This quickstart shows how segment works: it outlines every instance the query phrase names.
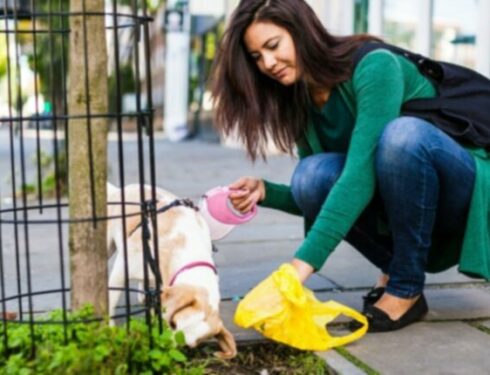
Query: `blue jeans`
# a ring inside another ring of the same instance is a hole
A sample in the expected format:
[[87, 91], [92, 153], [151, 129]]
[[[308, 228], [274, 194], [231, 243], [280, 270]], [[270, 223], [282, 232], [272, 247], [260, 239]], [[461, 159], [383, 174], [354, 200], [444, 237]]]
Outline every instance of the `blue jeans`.
[[[390, 294], [403, 298], [408, 298], [421, 294], [425, 279], [425, 269], [433, 232], [439, 235], [464, 233], [465, 225], [461, 218], [466, 220], [472, 195], [475, 176], [475, 162], [471, 155], [454, 140], [430, 123], [411, 117], [399, 117], [387, 125], [378, 143], [375, 159], [376, 181], [376, 194], [344, 239], [352, 245], [384, 273], [390, 276], [386, 291]], [[314, 155], [301, 160], [294, 172], [291, 183], [293, 197], [306, 218], [314, 220], [332, 187], [342, 172], [346, 156], [338, 153], [324, 153]], [[390, 232], [383, 235], [378, 233], [378, 220], [380, 216], [386, 218]]]

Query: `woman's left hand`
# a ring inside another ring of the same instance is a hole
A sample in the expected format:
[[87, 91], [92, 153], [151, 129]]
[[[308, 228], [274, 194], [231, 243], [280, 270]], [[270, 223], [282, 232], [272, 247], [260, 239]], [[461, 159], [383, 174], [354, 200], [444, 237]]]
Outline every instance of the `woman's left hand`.
[[229, 196], [230, 200], [234, 207], [236, 209], [244, 214], [252, 210], [255, 205], [265, 199], [265, 186], [263, 180], [255, 177], [246, 177], [242, 177], [228, 186], [232, 190]]
[[300, 280], [302, 284], [303, 283], [313, 274], [314, 270], [314, 268], [309, 264], [299, 259], [296, 258], [291, 261], [292, 266], [296, 269]]

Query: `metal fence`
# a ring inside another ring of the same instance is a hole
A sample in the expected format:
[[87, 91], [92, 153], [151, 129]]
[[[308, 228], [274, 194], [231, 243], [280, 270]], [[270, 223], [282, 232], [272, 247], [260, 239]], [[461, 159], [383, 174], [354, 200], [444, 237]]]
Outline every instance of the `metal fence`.
[[[66, 327], [73, 322], [68, 319], [66, 312], [70, 310], [70, 299], [68, 226], [75, 222], [90, 222], [94, 225], [105, 225], [108, 216], [97, 216], [95, 206], [90, 217], [72, 219], [69, 214], [66, 187], [68, 183], [68, 145], [78, 140], [68, 138], [67, 129], [73, 119], [84, 119], [89, 135], [94, 118], [106, 118], [112, 127], [108, 167], [113, 180], [123, 187], [129, 176], [141, 184], [147, 181], [155, 187], [155, 177], [150, 58], [150, 18], [144, 1], [111, 1], [111, 8], [99, 13], [86, 9], [82, 12], [70, 12], [68, 0], [35, 0], [27, 1], [5, 0], [0, 2], [0, 48], [5, 50], [3, 61], [0, 52], [0, 101], [4, 108], [0, 122], [0, 285], [1, 339], [6, 349], [10, 346], [8, 325], [13, 324], [28, 324], [31, 328], [33, 350], [36, 345], [32, 328], [37, 324], [60, 324]], [[79, 72], [79, 79], [85, 81], [85, 92], [90, 95], [88, 87], [90, 57], [85, 49], [74, 51], [69, 48], [71, 17], [82, 17], [83, 22], [90, 18], [99, 17], [105, 19], [108, 56], [110, 110], [105, 113], [94, 113], [88, 104], [85, 115], [70, 115], [68, 108], [70, 84], [68, 80], [68, 55], [76, 53], [85, 63], [85, 69]], [[159, 309], [159, 298], [146, 298], [144, 305], [137, 305], [135, 295], [142, 293], [147, 296], [159, 295], [160, 285], [152, 289], [145, 273], [145, 291], [131, 286], [126, 273], [124, 303], [116, 318], [126, 318], [141, 313], [151, 325], [151, 308]], [[111, 202], [122, 206], [122, 219], [126, 219], [125, 208], [129, 203], [142, 207], [135, 212], [144, 220], [154, 214], [154, 206], [145, 201], [125, 202], [123, 197], [122, 202]], [[137, 140], [137, 149], [126, 149], [123, 130], [129, 126]], [[39, 321], [38, 317], [54, 309], [61, 309], [63, 313], [58, 321]], [[93, 186], [95, 176], [91, 165], [87, 177]], [[131, 86], [132, 95], [124, 99], [126, 86]], [[143, 261], [148, 263], [148, 253]], [[159, 321], [161, 327], [161, 315], [157, 314]]]

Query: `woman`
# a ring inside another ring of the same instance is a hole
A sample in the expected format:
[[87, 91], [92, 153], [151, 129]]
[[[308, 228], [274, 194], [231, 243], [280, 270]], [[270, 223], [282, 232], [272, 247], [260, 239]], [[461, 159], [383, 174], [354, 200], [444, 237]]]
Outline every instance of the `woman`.
[[[488, 204], [474, 194], [485, 183], [481, 169], [489, 170], [485, 151], [474, 147], [464, 147], [432, 124], [420, 118], [400, 116], [402, 105], [410, 100], [435, 97], [438, 93], [432, 82], [418, 71], [417, 67], [404, 57], [382, 48], [366, 53], [355, 66], [354, 55], [365, 42], [378, 40], [368, 35], [337, 37], [328, 33], [304, 0], [242, 0], [232, 18], [222, 41], [213, 72], [213, 94], [216, 101], [216, 124], [224, 134], [235, 133], [243, 140], [251, 159], [264, 155], [269, 137], [282, 150], [291, 154], [297, 146], [300, 161], [293, 174], [290, 186], [280, 185], [254, 177], [244, 177], [229, 185], [236, 190], [231, 196], [234, 207], [243, 212], [249, 211], [254, 203], [304, 216], [307, 226], [307, 236], [293, 257], [292, 264], [303, 282], [323, 265], [329, 255], [343, 238], [348, 241], [382, 272], [374, 288], [364, 298], [364, 312], [368, 318], [371, 332], [396, 330], [421, 319], [428, 309], [423, 293], [425, 271], [439, 271], [455, 265], [463, 254], [471, 259], [471, 244], [480, 239], [465, 228], [466, 221], [485, 220]], [[490, 266], [487, 262], [485, 273], [468, 269], [468, 273], [489, 278]], [[475, 159], [478, 153], [482, 160], [477, 171]]]

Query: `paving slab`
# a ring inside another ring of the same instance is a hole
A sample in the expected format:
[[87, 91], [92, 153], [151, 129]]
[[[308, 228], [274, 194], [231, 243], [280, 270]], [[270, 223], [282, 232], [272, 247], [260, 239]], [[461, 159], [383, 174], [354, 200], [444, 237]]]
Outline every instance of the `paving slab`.
[[237, 342], [246, 342], [263, 340], [265, 338], [263, 336], [253, 329], [244, 329], [240, 327], [235, 324], [233, 319], [236, 309], [238, 302], [234, 301], [222, 301], [220, 305], [220, 315], [222, 319], [225, 326], [232, 333], [234, 337]]
[[[362, 311], [362, 304], [363, 302], [362, 297], [365, 293], [365, 291], [342, 292], [333, 291], [329, 292], [319, 292], [315, 293], [315, 295], [319, 301], [326, 302], [332, 300], [352, 308], [358, 311]], [[351, 320], [349, 318], [342, 316], [335, 321], [341, 323]]]
[[[223, 298], [242, 297], [260, 282], [276, 270], [281, 263], [275, 259], [270, 261], [263, 261], [258, 264], [250, 263], [249, 265], [245, 265], [230, 267], [230, 266], [219, 268], [221, 297]], [[328, 281], [316, 274], [309, 278], [306, 284], [307, 287], [313, 290], [318, 289], [334, 288], [335, 286]]]
[[480, 279], [472, 278], [468, 277], [461, 273], [457, 269], [457, 265], [445, 271], [438, 273], [426, 273], [426, 285], [434, 284], [435, 285], [439, 284], [458, 283], [484, 283], [485, 281], [484, 279]]
[[331, 280], [336, 284], [343, 288], [371, 288], [375, 283], [379, 275], [379, 270], [364, 258], [361, 254], [345, 241], [343, 240], [327, 260], [324, 266], [319, 271], [320, 274]]
[[429, 306], [429, 312], [427, 316], [427, 320], [460, 320], [473, 319], [490, 318], [490, 292], [483, 288], [476, 288], [462, 288], [440, 289], [426, 289], [425, 293]]
[[381, 374], [386, 375], [394, 374], [399, 375], [427, 374], [480, 375], [488, 375], [490, 366], [490, 358], [488, 350], [490, 343], [490, 336], [466, 324], [458, 322], [448, 322], [444, 323], [420, 323], [414, 324], [400, 331], [387, 333], [368, 334], [360, 340], [349, 345], [345, 348], [352, 354]]
[[220, 302], [220, 314], [226, 327], [227, 327], [234, 336], [237, 341], [255, 341], [263, 339], [268, 340], [253, 329], [244, 329], [234, 324], [233, 318], [239, 301], [233, 300], [226, 300]]
[[[448, 309], [446, 313], [444, 308], [451, 304], [447, 298], [438, 298], [437, 294], [446, 291], [435, 290], [427, 292], [431, 311], [426, 317], [426, 321], [412, 325], [401, 331], [391, 333], [375, 334], [369, 334], [359, 341], [348, 346], [348, 350], [368, 365], [384, 374], [411, 374], [415, 373], [434, 374], [464, 374], [464, 372], [448, 372], [443, 369], [438, 373], [439, 363], [432, 364], [429, 360], [422, 364], [422, 368], [416, 368], [412, 373], [409, 366], [405, 371], [403, 366], [410, 361], [418, 362], [418, 355], [431, 348], [436, 344], [436, 360], [443, 360], [445, 351], [437, 348], [446, 339], [454, 343], [457, 336], [465, 351], [470, 352], [474, 342], [474, 347], [480, 349], [490, 346], [490, 336], [466, 324], [457, 322], [442, 322], [438, 320], [469, 319], [473, 318], [480, 313], [473, 314], [472, 309], [479, 310], [479, 301], [487, 296], [467, 291], [452, 294], [452, 298], [457, 301], [463, 299], [466, 309], [460, 309]], [[245, 330], [233, 324], [233, 317], [237, 305], [237, 301], [222, 301], [221, 306], [221, 314], [226, 325], [239, 341], [256, 341], [263, 337], [252, 329]], [[361, 298], [362, 292], [324, 292], [315, 294], [320, 301], [334, 300], [359, 310], [361, 309]], [[411, 342], [413, 336], [414, 344], [405, 354], [395, 353], [395, 358], [385, 365], [383, 354], [394, 352], [393, 348], [404, 348], [404, 342]], [[343, 368], [342, 374], [357, 374], [357, 366], [346, 370], [338, 357], [330, 351], [323, 354], [329, 363], [328, 357], [333, 358], [334, 368]], [[436, 339], [434, 345], [429, 341], [424, 345], [425, 338], [429, 338], [435, 334]], [[336, 322], [345, 322], [350, 319], [342, 317]], [[482, 324], [490, 328], [490, 319]], [[417, 346], [418, 339], [422, 348], [418, 349], [412, 349]], [[338, 330], [337, 334], [346, 334], [346, 331]], [[382, 346], [381, 350], [376, 346], [379, 341]], [[436, 338], [447, 334], [448, 338]], [[480, 346], [483, 340], [486, 346]], [[400, 344], [396, 344], [399, 336]], [[474, 335], [479, 339], [474, 341]], [[455, 343], [455, 349], [460, 347]], [[390, 340], [388, 345], [385, 338]], [[377, 361], [384, 363], [381, 366]], [[384, 338], [377, 341], [376, 338]], [[420, 334], [424, 338], [419, 338]], [[479, 373], [477, 368], [475, 373]]]
[[[196, 184], [204, 188], [203, 192], [217, 185], [225, 185], [244, 175], [249, 175], [268, 178], [274, 181], [285, 183], [289, 181], [296, 161], [292, 158], [283, 156], [271, 156], [266, 163], [259, 160], [254, 165], [247, 159], [244, 151], [224, 148], [216, 144], [195, 141], [184, 143], [174, 143], [159, 141], [155, 151], [155, 157], [157, 164], [157, 180], [163, 187], [170, 189], [178, 185], [193, 193], [200, 192], [196, 188]], [[128, 145], [127, 155], [129, 160], [136, 150], [136, 145]], [[111, 151], [112, 159], [117, 160], [115, 146]], [[127, 165], [135, 164], [134, 160], [128, 161]], [[179, 189], [175, 193], [184, 194]]]
[[[429, 307], [429, 312], [423, 320], [432, 321], [471, 320], [475, 319], [490, 318], [490, 294], [486, 289], [476, 288], [468, 288], [436, 289], [426, 288], [425, 294]], [[328, 292], [316, 293], [317, 298], [322, 301], [334, 300], [360, 311], [362, 310], [362, 296], [366, 291], [357, 291], [353, 292]], [[341, 322], [347, 321], [349, 319], [343, 318], [338, 321]]]
[[[427, 320], [395, 333], [369, 335], [347, 347], [350, 352], [383, 374], [473, 374], [488, 373], [490, 335], [461, 322], [433, 322], [450, 320], [486, 318], [482, 324], [490, 329], [490, 288], [460, 274], [454, 268], [446, 272], [428, 276], [426, 293], [430, 308]], [[217, 244], [221, 252], [214, 255], [220, 272], [222, 295], [229, 300], [221, 302], [221, 311], [225, 324], [234, 334], [238, 341], [257, 341], [263, 337], [253, 330], [243, 330], [233, 324], [233, 317], [237, 302], [230, 297], [244, 294], [283, 262], [289, 261], [302, 240], [303, 230], [301, 218], [261, 207], [258, 216], [251, 222], [238, 228]], [[197, 200], [207, 190], [218, 185], [226, 185], [243, 175], [254, 175], [287, 184], [297, 160], [283, 156], [271, 156], [266, 164], [260, 161], [254, 165], [247, 160], [244, 151], [224, 148], [216, 144], [197, 141], [172, 143], [157, 138], [155, 150], [157, 184], [181, 196]], [[307, 287], [332, 291], [316, 294], [320, 300], [334, 299], [360, 311], [362, 303], [361, 296], [373, 285], [379, 272], [348, 244], [342, 243], [319, 273], [309, 280]], [[41, 240], [32, 248], [31, 261], [36, 267], [33, 277], [33, 289], [37, 291], [60, 287], [57, 237], [52, 226], [48, 229], [44, 228], [33, 229], [31, 237]], [[12, 254], [13, 236], [5, 234], [6, 226], [2, 225], [2, 247], [5, 262], [4, 277], [8, 282], [8, 293], [14, 293], [16, 277]], [[135, 140], [124, 142], [126, 184], [138, 181], [138, 168], [135, 158], [137, 148]], [[109, 141], [109, 180], [118, 184], [117, 143]], [[342, 373], [356, 373], [357, 369], [348, 366], [336, 352], [329, 351], [326, 359], [345, 367]], [[59, 299], [35, 298], [35, 308], [60, 304]], [[9, 157], [0, 150], [0, 166], [9, 171]], [[1, 180], [0, 188], [3, 198], [10, 193], [8, 180]], [[148, 164], [145, 164], [145, 175], [149, 181]], [[0, 131], [0, 139], [7, 140], [5, 132]], [[25, 146], [32, 149], [34, 142], [27, 141]], [[27, 175], [30, 180], [36, 175], [30, 170]], [[24, 269], [26, 259], [22, 254], [21, 261]], [[460, 283], [465, 287], [448, 287]], [[53, 142], [47, 141], [43, 143], [48, 147]], [[22, 285], [25, 291], [25, 276]], [[69, 273], [64, 276], [69, 280]], [[335, 289], [340, 286], [342, 291]]]
[[[290, 261], [295, 250], [300, 242], [296, 241], [286, 241], [282, 242], [274, 241], [269, 242], [253, 243], [252, 244], [244, 242], [223, 244], [219, 249], [218, 253], [215, 253], [214, 257], [220, 276], [220, 287], [223, 298], [228, 298], [236, 296], [242, 296], [277, 269], [281, 264]], [[336, 286], [320, 275], [313, 275], [306, 284], [309, 289], [330, 289]]]
[[[226, 300], [221, 302], [220, 307], [220, 314], [226, 326], [232, 333], [235, 337], [237, 341], [254, 341], [265, 338], [254, 330], [252, 329], [244, 329], [239, 327], [234, 324], [233, 319], [238, 303], [236, 300]], [[333, 298], [337, 301], [349, 305], [349, 302], [359, 301], [360, 293], [349, 293], [353, 296], [346, 296], [346, 293], [340, 293], [338, 298]], [[324, 293], [315, 294], [320, 300], [325, 301], [332, 298], [327, 298], [323, 299]], [[346, 322], [348, 319], [342, 316], [337, 322]], [[339, 331], [339, 334], [345, 334], [345, 331]], [[349, 306], [356, 308], [360, 306], [352, 306], [353, 304]]]
[[[343, 240], [328, 259], [324, 266], [319, 273], [330, 279], [335, 283], [343, 288], [370, 288], [376, 281], [379, 275], [379, 270], [363, 257], [356, 249]], [[456, 266], [446, 271], [435, 274], [426, 274], [426, 284], [433, 284], [462, 283], [472, 283], [485, 282], [481, 279], [469, 278], [457, 271]]]
[[[30, 290], [34, 293], [40, 293], [63, 288], [60, 269], [63, 263], [65, 271], [65, 287], [69, 287], [69, 270], [66, 244], [63, 245], [63, 262], [61, 258], [58, 237], [52, 225], [38, 224], [29, 226], [28, 236], [29, 242], [28, 248], [29, 252], [27, 257], [26, 251], [24, 226], [18, 225], [17, 243], [15, 239], [16, 233], [12, 224], [2, 224], [2, 240], [3, 272], [2, 279], [6, 298], [28, 293], [28, 274], [30, 278]], [[46, 294], [40, 294], [32, 298], [33, 310], [41, 310], [61, 307], [61, 292], [54, 292]], [[34, 220], [52, 218], [49, 214], [41, 215], [32, 212], [29, 216]], [[7, 308], [18, 308], [18, 300], [12, 300], [7, 303]], [[22, 298], [23, 311], [28, 307], [28, 297]], [[16, 242], [19, 250], [18, 260], [15, 254]], [[62, 231], [66, 238], [66, 231], [64, 227]], [[28, 260], [30, 265], [30, 272], [28, 272]]]
[[290, 240], [301, 241], [303, 237], [302, 225], [299, 219], [298, 222], [291, 222], [287, 223], [281, 222], [257, 223], [248, 223], [235, 227], [225, 238], [214, 242], [218, 246], [224, 244], [236, 242], [242, 242], [244, 243], [262, 241], [285, 241]]
[[[243, 150], [225, 148], [216, 143], [205, 142], [198, 140], [194, 140], [185, 142], [173, 143], [166, 140], [156, 139], [155, 144], [156, 180], [158, 185], [180, 196], [195, 199], [199, 198], [206, 191], [218, 185], [227, 185], [242, 176], [249, 175], [268, 178], [275, 182], [288, 183], [297, 160], [290, 157], [271, 155], [266, 162], [259, 160], [254, 164], [247, 158]], [[124, 142], [124, 174], [126, 183], [134, 183], [138, 181], [138, 167], [134, 156], [137, 151], [137, 143], [133, 141]], [[109, 180], [117, 185], [119, 180], [118, 148], [116, 141], [110, 141], [108, 151], [109, 167]], [[145, 174], [149, 180], [148, 166]], [[145, 151], [149, 149], [145, 143]]]
[[328, 366], [332, 369], [338, 374], [345, 375], [363, 375], [366, 373], [339, 354], [334, 350], [328, 350], [330, 351], [319, 352], [315, 352], [319, 357], [325, 360]]
[[265, 261], [276, 261], [278, 266], [282, 263], [291, 260], [295, 250], [299, 245], [300, 241], [263, 241], [265, 242], [249, 243], [238, 242], [236, 243], [228, 243], [218, 246], [218, 252], [214, 254], [214, 259], [217, 265], [222, 268], [238, 266], [249, 267], [254, 267]]

